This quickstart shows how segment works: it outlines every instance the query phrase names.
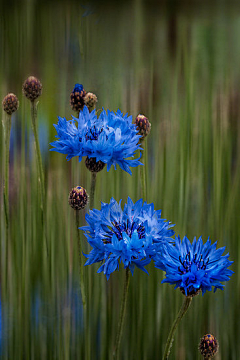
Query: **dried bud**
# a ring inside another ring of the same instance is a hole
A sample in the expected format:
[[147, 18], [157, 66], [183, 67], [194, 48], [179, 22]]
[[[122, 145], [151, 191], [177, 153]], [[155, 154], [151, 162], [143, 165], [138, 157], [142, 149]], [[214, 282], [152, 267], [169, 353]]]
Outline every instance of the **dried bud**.
[[69, 201], [69, 205], [75, 210], [79, 210], [84, 208], [86, 205], [88, 201], [88, 195], [86, 191], [83, 187], [79, 186], [76, 186], [70, 191], [68, 201]]
[[42, 93], [42, 85], [40, 81], [40, 80], [33, 76], [31, 76], [27, 78], [23, 84], [23, 85], [22, 89], [25, 96], [31, 101], [33, 101], [37, 99]]
[[140, 140], [142, 141], [150, 132], [151, 128], [151, 124], [146, 116], [140, 114], [136, 117], [135, 122], [136, 127], [137, 125], [138, 134], [142, 136], [141, 137]]
[[84, 100], [85, 105], [89, 108], [87, 109], [91, 110], [94, 109], [98, 100], [96, 95], [93, 93], [89, 92], [85, 95]]
[[83, 85], [79, 84], [75, 84], [75, 86], [73, 90], [70, 95], [70, 104], [73, 110], [77, 112], [81, 112], [79, 111], [82, 110], [84, 106], [85, 105], [84, 100], [86, 93], [84, 89], [83, 90]]
[[11, 114], [17, 110], [19, 106], [19, 102], [17, 96], [14, 94], [13, 93], [9, 93], [9, 94], [5, 96], [2, 102], [3, 110], [9, 115], [13, 115]]
[[102, 168], [104, 168], [106, 164], [103, 162], [99, 160], [98, 162], [97, 162], [95, 157], [91, 158], [87, 157], [85, 161], [85, 164], [88, 170], [92, 172], [98, 172], [102, 170], [104, 169]]
[[218, 350], [219, 345], [217, 340], [214, 336], [210, 334], [206, 334], [200, 339], [199, 350], [202, 356], [206, 359], [214, 357]]

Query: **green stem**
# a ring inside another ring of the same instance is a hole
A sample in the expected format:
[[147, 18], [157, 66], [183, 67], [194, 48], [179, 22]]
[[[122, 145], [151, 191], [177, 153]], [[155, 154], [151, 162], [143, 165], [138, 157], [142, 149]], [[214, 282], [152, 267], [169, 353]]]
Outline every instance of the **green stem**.
[[174, 337], [174, 335], [178, 325], [183, 317], [187, 311], [191, 303], [192, 299], [193, 298], [189, 296], [185, 296], [185, 298], [181, 308], [173, 324], [169, 334], [165, 348], [164, 354], [163, 356], [163, 360], [167, 360], [169, 356], [170, 352]]
[[[146, 177], [144, 161], [144, 150], [142, 151], [141, 162], [143, 163], [143, 167], [141, 164], [140, 167], [140, 172], [141, 184], [141, 188], [143, 201], [146, 201]], [[143, 143], [142, 146], [143, 148]]]
[[46, 203], [45, 192], [44, 175], [42, 161], [39, 142], [37, 127], [37, 106], [38, 102], [34, 101], [31, 101], [31, 113], [32, 127], [34, 135], [35, 143], [35, 147], [37, 160], [37, 164], [39, 179], [40, 185], [41, 199], [42, 219], [43, 230], [45, 238], [46, 244], [46, 250], [48, 255], [47, 231], [46, 230]]
[[10, 142], [11, 122], [11, 116], [9, 115], [5, 115], [5, 119], [4, 117], [2, 121], [3, 123], [4, 134], [5, 154], [4, 175], [4, 206], [5, 218], [6, 230], [8, 229], [9, 225], [9, 162]]
[[[11, 122], [11, 116], [6, 114], [6, 116], [4, 113], [3, 121], [2, 119], [4, 134], [4, 141], [5, 147], [4, 151], [5, 155], [4, 172], [4, 190], [3, 188], [4, 196], [4, 202], [5, 224], [5, 269], [7, 269], [8, 265], [8, 249], [9, 243], [8, 245], [9, 239], [9, 162], [10, 160], [9, 156], [10, 150], [10, 144]], [[8, 272], [6, 271], [6, 272], [5, 286], [7, 286], [7, 276]]]
[[91, 182], [90, 197], [90, 209], [93, 209], [94, 207], [94, 197], [95, 193], [96, 181], [96, 177], [97, 173], [96, 172], [92, 172], [91, 175]]
[[119, 351], [121, 340], [123, 328], [123, 326], [126, 310], [127, 298], [129, 286], [130, 278], [130, 271], [128, 267], [126, 270], [126, 274], [124, 286], [124, 291], [122, 299], [120, 314], [116, 339], [113, 354], [113, 358], [114, 360], [118, 360], [119, 355]]
[[80, 227], [79, 214], [80, 216], [80, 210], [76, 210], [76, 218], [77, 236], [78, 246], [79, 262], [80, 280], [80, 287], [82, 299], [84, 310], [86, 310], [86, 299], [84, 281], [83, 271], [82, 252], [82, 247], [81, 243], [79, 227]]

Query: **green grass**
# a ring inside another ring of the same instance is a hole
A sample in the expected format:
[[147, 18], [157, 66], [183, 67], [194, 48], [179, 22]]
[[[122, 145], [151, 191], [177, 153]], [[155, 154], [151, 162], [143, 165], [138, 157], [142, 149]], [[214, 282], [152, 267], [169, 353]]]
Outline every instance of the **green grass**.
[[[0, 195], [1, 206], [0, 219], [1, 249], [2, 359], [110, 359], [116, 332], [125, 272], [122, 268], [107, 281], [102, 274], [96, 274], [98, 264], [84, 268], [89, 308], [89, 324], [84, 323], [80, 292], [76, 228], [73, 211], [68, 204], [68, 194], [72, 187], [82, 184], [90, 194], [90, 173], [74, 158], [68, 163], [63, 155], [48, 151], [49, 147], [42, 148], [46, 185], [49, 258], [46, 254], [41, 223], [40, 196], [30, 114], [30, 104], [21, 93], [21, 85], [28, 75], [38, 76], [43, 84], [43, 94], [39, 100], [38, 113], [39, 134], [46, 143], [54, 140], [55, 130], [52, 124], [57, 122], [57, 116], [71, 117], [69, 97], [75, 83], [80, 81], [86, 90], [98, 94], [98, 108], [104, 107], [115, 111], [119, 108], [135, 117], [139, 113], [144, 113], [152, 123], [152, 130], [147, 141], [146, 168], [148, 202], [154, 202], [156, 209], [162, 209], [162, 216], [174, 222], [176, 233], [191, 238], [202, 235], [204, 240], [209, 236], [221, 246], [226, 246], [234, 263], [232, 267], [235, 273], [223, 292], [209, 293], [196, 297], [177, 331], [170, 359], [201, 359], [197, 349], [200, 337], [209, 332], [218, 337], [220, 348], [216, 359], [239, 359], [240, 351], [239, 299], [240, 291], [239, 241], [240, 235], [240, 145], [239, 141], [240, 123], [240, 55], [238, 6], [223, 2], [214, 6], [186, 6], [170, 7], [170, 1], [160, 7], [151, 2], [147, 5], [139, 0], [117, 6], [112, 3], [97, 5], [94, 14], [82, 17], [85, 10], [78, 2], [39, 3], [24, 1], [0, 11], [1, 56], [0, 61], [0, 93], [2, 98], [9, 92], [15, 92], [20, 101], [20, 108], [12, 118], [12, 137], [10, 156], [10, 229], [8, 262], [5, 261], [6, 240], [4, 226], [3, 190]], [[161, 359], [170, 327], [182, 303], [182, 294], [169, 285], [161, 283], [163, 273], [149, 264], [149, 276], [137, 269], [130, 281], [129, 294], [120, 359]], [[112, 197], [125, 202], [129, 195], [136, 201], [141, 195], [139, 169], [133, 169], [132, 177], [120, 170], [103, 170], [97, 177], [95, 205], [99, 209], [101, 201], [108, 201]], [[3, 131], [1, 126], [0, 147], [0, 182], [2, 191], [3, 177]], [[82, 233], [83, 252], [90, 251]], [[84, 210], [80, 222], [84, 224]]]

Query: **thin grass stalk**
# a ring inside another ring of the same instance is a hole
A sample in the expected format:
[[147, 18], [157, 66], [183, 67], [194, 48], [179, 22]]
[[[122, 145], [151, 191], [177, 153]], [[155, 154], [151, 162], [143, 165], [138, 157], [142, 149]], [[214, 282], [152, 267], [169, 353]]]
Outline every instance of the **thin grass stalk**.
[[96, 179], [97, 173], [95, 172], [91, 172], [91, 180], [90, 197], [90, 209], [92, 210], [94, 207], [94, 199], [95, 193], [96, 183]]
[[80, 226], [80, 210], [75, 210], [76, 218], [76, 226], [77, 234], [78, 252], [79, 263], [80, 281], [80, 287], [82, 300], [84, 311], [85, 313], [86, 309], [86, 296], [84, 282], [83, 268], [82, 253], [82, 248], [80, 234], [79, 228]]
[[[142, 152], [141, 161], [143, 164], [143, 166], [140, 166], [140, 171], [141, 185], [141, 189], [143, 201], [146, 201], [146, 175], [144, 161], [144, 149]], [[143, 148], [143, 144], [142, 142], [142, 146]]]
[[172, 344], [174, 339], [174, 335], [176, 331], [178, 325], [183, 317], [187, 311], [191, 303], [192, 299], [192, 297], [190, 296], [185, 296], [185, 298], [181, 308], [175, 320], [174, 321], [169, 334], [165, 348], [164, 354], [163, 356], [163, 360], [167, 360], [169, 356], [171, 349]]
[[40, 187], [41, 197], [41, 201], [42, 219], [43, 231], [45, 239], [47, 255], [48, 255], [48, 244], [47, 239], [46, 218], [46, 203], [45, 192], [44, 175], [42, 161], [39, 142], [37, 127], [37, 106], [38, 102], [35, 100], [31, 102], [31, 113], [32, 127], [34, 135], [35, 142], [35, 146], [37, 161], [37, 165], [39, 177]]
[[4, 151], [5, 155], [4, 168], [4, 186], [3, 190], [4, 194], [4, 203], [5, 225], [5, 288], [7, 285], [7, 279], [8, 273], [7, 269], [8, 265], [8, 251], [9, 243], [8, 245], [9, 239], [9, 174], [10, 148], [10, 144], [11, 122], [11, 115], [4, 114], [2, 122], [3, 123], [4, 135], [4, 147], [5, 147]]
[[2, 120], [4, 132], [4, 150], [5, 154], [4, 171], [4, 209], [5, 217], [6, 229], [8, 229], [9, 225], [9, 163], [10, 143], [11, 123], [11, 115], [4, 114], [3, 120]]
[[120, 314], [119, 318], [118, 329], [116, 338], [115, 343], [113, 354], [113, 358], [114, 360], [118, 360], [119, 356], [119, 352], [122, 335], [123, 330], [124, 318], [125, 318], [127, 299], [129, 286], [130, 278], [130, 271], [128, 267], [126, 270], [126, 274], [124, 286], [124, 290], [122, 300]]

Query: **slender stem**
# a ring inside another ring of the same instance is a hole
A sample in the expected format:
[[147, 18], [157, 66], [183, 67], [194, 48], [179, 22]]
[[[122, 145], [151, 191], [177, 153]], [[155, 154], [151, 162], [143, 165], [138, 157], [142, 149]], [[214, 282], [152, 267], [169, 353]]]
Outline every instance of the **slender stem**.
[[4, 119], [2, 120], [4, 132], [5, 155], [4, 174], [4, 207], [5, 217], [6, 229], [8, 229], [9, 225], [9, 162], [10, 142], [11, 122], [11, 116], [6, 114]]
[[164, 360], [168, 359], [173, 341], [174, 339], [174, 335], [178, 325], [183, 317], [187, 311], [191, 303], [192, 299], [193, 298], [189, 296], [185, 296], [185, 298], [181, 308], [173, 324], [168, 337], [164, 352], [163, 359]]
[[39, 142], [37, 127], [37, 104], [36, 99], [35, 101], [31, 101], [31, 113], [32, 127], [34, 135], [35, 142], [35, 146], [37, 161], [38, 172], [40, 185], [41, 199], [42, 219], [43, 229], [46, 243], [46, 247], [47, 253], [48, 255], [48, 247], [46, 229], [46, 203], [45, 192], [44, 175], [42, 161]]
[[[140, 165], [140, 172], [141, 184], [141, 188], [143, 201], [146, 201], [146, 177], [144, 161], [144, 149], [142, 152], [141, 163], [142, 161], [143, 165], [144, 166]], [[143, 144], [142, 142], [142, 146], [143, 148]]]
[[3, 190], [4, 194], [4, 202], [5, 224], [5, 274], [6, 272], [5, 286], [7, 286], [7, 278], [8, 270], [7, 272], [8, 262], [8, 251], [9, 243], [8, 245], [9, 239], [9, 166], [10, 156], [9, 158], [10, 150], [10, 144], [11, 122], [11, 116], [6, 114], [6, 116], [4, 113], [3, 121], [2, 119], [4, 134], [4, 141], [5, 147], [4, 151], [5, 155], [4, 172], [4, 186]]
[[96, 181], [96, 177], [97, 173], [96, 172], [92, 172], [91, 175], [91, 182], [90, 197], [90, 209], [93, 209], [94, 207], [94, 197], [95, 193]]
[[75, 210], [76, 216], [76, 224], [77, 234], [78, 248], [79, 262], [80, 280], [80, 287], [82, 299], [84, 310], [86, 310], [86, 299], [84, 281], [83, 271], [82, 252], [82, 247], [81, 243], [79, 227], [80, 227], [79, 215], [80, 210]]
[[126, 270], [126, 274], [124, 286], [124, 290], [122, 300], [120, 314], [116, 339], [113, 354], [113, 358], [114, 360], [118, 360], [119, 355], [119, 351], [121, 340], [123, 328], [123, 326], [126, 310], [127, 298], [129, 286], [130, 278], [130, 271], [128, 267]]

